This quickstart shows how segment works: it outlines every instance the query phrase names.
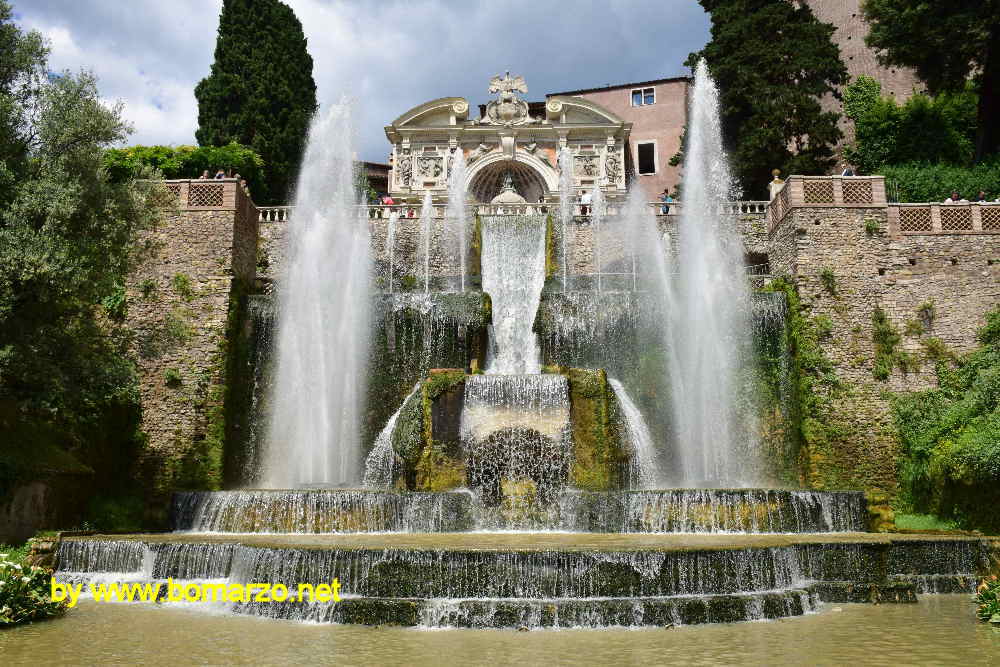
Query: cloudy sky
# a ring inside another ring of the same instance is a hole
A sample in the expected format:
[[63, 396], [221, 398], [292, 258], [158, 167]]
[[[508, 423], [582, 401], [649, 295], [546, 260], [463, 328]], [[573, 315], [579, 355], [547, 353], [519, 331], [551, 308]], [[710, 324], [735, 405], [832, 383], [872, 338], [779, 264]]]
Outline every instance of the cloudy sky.
[[[488, 78], [507, 69], [526, 78], [532, 99], [542, 99], [546, 93], [687, 74], [681, 63], [708, 40], [709, 19], [695, 0], [503, 0], [460, 2], [449, 0], [286, 0], [302, 22], [312, 57], [320, 105], [338, 101], [344, 94], [356, 99], [361, 117], [357, 150], [363, 159], [384, 161], [388, 148], [382, 128], [407, 109], [440, 96], [464, 96], [474, 106], [488, 100]], [[193, 144], [198, 115], [193, 86], [210, 72], [221, 0], [12, 0], [17, 24], [44, 33], [51, 45], [50, 66], [52, 70], [89, 68], [95, 72], [104, 98], [124, 101], [126, 117], [135, 125], [134, 144]]]

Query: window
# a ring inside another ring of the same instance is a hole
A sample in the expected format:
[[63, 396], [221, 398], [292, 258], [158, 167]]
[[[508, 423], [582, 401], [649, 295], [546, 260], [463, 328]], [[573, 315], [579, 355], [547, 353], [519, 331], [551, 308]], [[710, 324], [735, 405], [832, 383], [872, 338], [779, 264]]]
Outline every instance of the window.
[[631, 91], [632, 99], [632, 106], [638, 106], [651, 105], [655, 103], [655, 93], [654, 88], [646, 88], [642, 89], [635, 89]]
[[637, 150], [638, 172], [641, 175], [656, 174], [655, 146], [655, 142], [637, 143]]

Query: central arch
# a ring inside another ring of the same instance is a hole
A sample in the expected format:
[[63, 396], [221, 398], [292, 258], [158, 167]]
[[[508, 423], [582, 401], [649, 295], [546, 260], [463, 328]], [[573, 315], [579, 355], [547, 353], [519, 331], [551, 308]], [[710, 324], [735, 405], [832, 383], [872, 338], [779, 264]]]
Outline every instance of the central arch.
[[488, 203], [500, 193], [505, 175], [510, 173], [515, 189], [528, 202], [536, 202], [557, 189], [557, 177], [554, 170], [537, 157], [519, 152], [516, 159], [512, 159], [498, 152], [481, 158], [470, 167], [469, 182], [469, 192], [479, 203]]

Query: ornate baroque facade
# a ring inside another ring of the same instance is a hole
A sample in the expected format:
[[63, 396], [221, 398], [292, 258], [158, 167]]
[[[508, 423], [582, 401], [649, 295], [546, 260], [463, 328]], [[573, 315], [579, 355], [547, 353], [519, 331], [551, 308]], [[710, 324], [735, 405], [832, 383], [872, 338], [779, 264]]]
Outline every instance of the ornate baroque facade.
[[480, 202], [488, 202], [501, 191], [504, 180], [509, 174], [518, 193], [530, 202], [551, 201], [558, 196], [560, 176], [557, 151], [567, 147], [573, 155], [573, 187], [580, 192], [600, 188], [608, 199], [622, 198], [626, 191], [627, 145], [632, 125], [596, 103], [579, 97], [552, 96], [544, 103], [544, 113], [532, 113], [538, 105], [530, 105], [518, 96], [528, 90], [522, 77], [512, 77], [508, 74], [491, 79], [489, 90], [497, 97], [488, 104], [480, 118], [469, 118], [470, 103], [464, 98], [450, 97], [433, 100], [407, 111], [384, 129], [392, 147], [393, 167], [389, 190], [394, 199], [412, 200], [421, 198], [429, 190], [437, 201], [447, 197], [448, 176], [457, 150], [462, 151], [468, 164], [468, 190], [470, 198]]

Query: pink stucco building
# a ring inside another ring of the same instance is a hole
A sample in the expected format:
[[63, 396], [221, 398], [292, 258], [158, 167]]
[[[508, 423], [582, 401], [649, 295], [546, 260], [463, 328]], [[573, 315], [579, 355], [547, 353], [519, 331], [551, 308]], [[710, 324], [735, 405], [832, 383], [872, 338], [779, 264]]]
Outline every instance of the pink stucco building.
[[546, 96], [575, 96], [584, 98], [602, 106], [632, 125], [627, 159], [631, 159], [631, 171], [650, 199], [655, 199], [666, 188], [673, 192], [680, 180], [680, 168], [669, 165], [670, 159], [680, 148], [680, 142], [686, 121], [687, 95], [690, 77], [676, 77], [643, 82], [620, 84], [612, 86], [555, 93], [551, 93]]

